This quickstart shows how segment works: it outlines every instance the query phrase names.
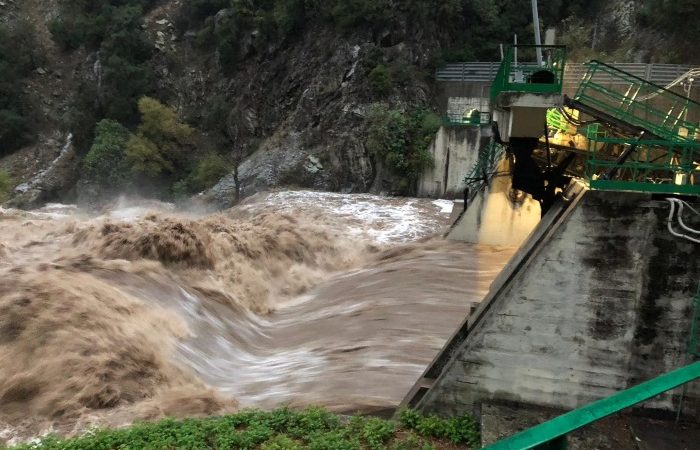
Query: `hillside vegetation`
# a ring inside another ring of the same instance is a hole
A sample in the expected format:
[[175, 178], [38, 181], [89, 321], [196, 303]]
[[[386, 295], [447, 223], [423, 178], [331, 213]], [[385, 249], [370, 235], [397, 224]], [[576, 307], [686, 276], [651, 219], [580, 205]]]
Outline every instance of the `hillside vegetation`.
[[[3, 7], [10, 10], [0, 25], [0, 68], [5, 75], [0, 83], [0, 159], [0, 166], [21, 183], [29, 171], [9, 156], [22, 149], [43, 153], [48, 131], [73, 135], [79, 179], [76, 189], [71, 189], [72, 178], [58, 188], [42, 185], [41, 194], [105, 200], [127, 187], [133, 193], [173, 199], [207, 190], [228, 173], [227, 182], [212, 192], [223, 205], [271, 185], [294, 185], [334, 190], [377, 191], [411, 194], [421, 171], [432, 163], [425, 151], [426, 132], [386, 132], [389, 118], [395, 127], [416, 126], [416, 111], [436, 114], [433, 69], [448, 61], [495, 60], [499, 43], [508, 43], [516, 33], [522, 43], [531, 41], [530, 0], [459, 0], [437, 1], [399, 0], [193, 0], [185, 2], [145, 0], [51, 0], [48, 14], [35, 13], [32, 1]], [[698, 57], [692, 46], [700, 35], [692, 20], [700, 14], [699, 3], [689, 0], [603, 1], [540, 1], [542, 28], [557, 27], [561, 43], [569, 45], [571, 58], [581, 60], [592, 57], [620, 61], [696, 62]], [[144, 117], [144, 98], [161, 105], [153, 118]], [[176, 136], [147, 135], [166, 131], [175, 121], [183, 124]], [[47, 34], [54, 44], [40, 46], [36, 37]], [[169, 122], [158, 130], [143, 123], [154, 120]], [[40, 88], [53, 72], [52, 93]], [[60, 74], [73, 73], [70, 84]], [[114, 173], [105, 173], [110, 164], [116, 164]], [[378, 142], [380, 134], [393, 142]]]

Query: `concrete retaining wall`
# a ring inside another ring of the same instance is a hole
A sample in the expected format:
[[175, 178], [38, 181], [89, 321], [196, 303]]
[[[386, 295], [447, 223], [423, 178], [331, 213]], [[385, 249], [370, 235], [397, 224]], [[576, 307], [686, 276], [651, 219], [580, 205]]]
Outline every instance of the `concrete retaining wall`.
[[441, 127], [429, 149], [433, 157], [435, 167], [425, 171], [418, 184], [418, 196], [433, 198], [462, 198], [465, 186], [464, 179], [478, 159], [479, 148], [490, 138], [490, 128], [477, 126], [458, 126], [456, 127]]
[[[495, 400], [528, 403], [567, 409], [576, 408], [686, 364], [692, 300], [697, 290], [700, 272], [699, 246], [670, 235], [666, 227], [669, 205], [644, 194], [584, 191], [581, 197], [565, 210], [554, 208], [535, 231], [524, 247], [494, 283], [492, 290], [474, 315], [453, 338], [422, 378], [423, 394], [405, 402], [424, 411], [448, 415], [470, 412], [478, 414], [482, 400]], [[700, 382], [687, 386], [684, 402], [684, 412], [700, 419]], [[643, 404], [647, 408], [675, 411], [680, 401], [680, 389]]]

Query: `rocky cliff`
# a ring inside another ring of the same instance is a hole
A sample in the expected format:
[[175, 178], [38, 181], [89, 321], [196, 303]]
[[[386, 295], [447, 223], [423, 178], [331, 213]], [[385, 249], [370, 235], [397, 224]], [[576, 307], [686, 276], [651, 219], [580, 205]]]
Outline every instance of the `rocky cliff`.
[[[219, 205], [230, 205], [238, 196], [277, 186], [301, 186], [334, 191], [393, 192], [396, 185], [395, 175], [383, 167], [381, 159], [367, 149], [366, 140], [371, 107], [381, 102], [400, 112], [431, 107], [435, 87], [429, 79], [435, 65], [445, 58], [495, 59], [497, 43], [506, 40], [512, 29], [526, 35], [529, 22], [525, 1], [484, 3], [473, 0], [442, 2], [381, 1], [320, 2], [276, 1], [268, 8], [244, 1], [195, 0], [188, 5], [180, 0], [133, 0], [143, 6], [142, 29], [153, 51], [144, 64], [155, 80], [148, 94], [175, 108], [198, 132], [191, 150], [195, 155], [215, 149], [233, 161], [239, 168], [216, 184], [207, 195]], [[85, 104], [98, 103], [103, 96], [107, 48], [79, 44], [69, 50], [58, 45], [48, 28], [66, 12], [61, 0], [1, 0], [0, 24], [11, 29], [30, 24], [34, 38], [31, 72], [22, 78], [22, 89], [29, 100], [28, 122], [32, 139], [16, 151], [0, 151], [0, 168], [8, 171], [16, 183], [13, 204], [32, 207], [46, 201], [94, 198], [89, 183], [81, 182], [81, 160], [91, 145], [94, 122], [110, 113], [87, 113]], [[585, 2], [541, 6], [544, 26], [557, 25], [565, 31], [564, 40], [582, 55], [600, 51], [627, 59], [659, 59], [656, 55], [638, 51], [649, 36], [663, 36], [659, 31], [640, 33], [640, 4], [623, 0], [581, 7]], [[235, 30], [235, 48], [202, 44], [209, 32], [212, 40], [221, 39], [224, 27], [244, 11], [247, 16]], [[301, 7], [306, 14], [284, 33], [272, 29], [283, 27], [277, 19], [280, 5]], [[182, 24], [183, 7], [222, 5], [198, 22]], [[371, 76], [378, 67], [388, 68], [388, 84], [378, 86]], [[133, 129], [134, 120], [127, 118], [120, 121]], [[348, 20], [353, 8], [361, 12]], [[665, 39], [656, 39], [657, 48]]]

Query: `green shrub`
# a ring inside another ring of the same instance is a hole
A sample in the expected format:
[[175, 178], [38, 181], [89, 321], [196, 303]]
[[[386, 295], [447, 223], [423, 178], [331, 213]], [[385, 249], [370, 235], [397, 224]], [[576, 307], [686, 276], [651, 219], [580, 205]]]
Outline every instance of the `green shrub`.
[[[166, 419], [156, 423], [137, 423], [128, 428], [115, 430], [97, 430], [77, 438], [65, 440], [52, 436], [46, 436], [38, 443], [19, 446], [18, 450], [69, 450], [167, 449], [183, 448], [192, 449], [233, 449], [292, 450], [302, 449], [323, 450], [355, 450], [379, 448], [388, 448], [396, 450], [427, 450], [435, 448], [427, 440], [433, 440], [439, 448], [451, 448], [451, 443], [478, 449], [479, 437], [471, 419], [465, 422], [463, 418], [443, 419], [416, 414], [415, 426], [408, 427], [401, 422], [397, 423], [376, 418], [353, 418], [347, 423], [342, 423], [338, 417], [324, 410], [313, 408], [308, 410], [298, 411], [283, 409], [269, 412], [245, 411], [230, 416], [201, 419], [188, 419], [181, 421]], [[469, 434], [461, 432], [450, 438], [451, 430], [464, 424]], [[423, 425], [429, 434], [423, 434], [415, 428]]]
[[125, 160], [126, 149], [129, 138], [129, 133], [127, 129], [117, 122], [105, 119], [96, 124], [95, 139], [89, 151], [83, 161], [84, 178], [105, 189], [118, 189], [124, 186], [130, 176]]
[[424, 416], [417, 412], [412, 410], [405, 410], [400, 412], [399, 417], [400, 422], [404, 427], [417, 432], [422, 436], [429, 437], [447, 439], [451, 440], [454, 444], [467, 444], [471, 446], [478, 446], [481, 440], [478, 423], [471, 416], [459, 416], [447, 419], [441, 418], [435, 415]]
[[54, 41], [64, 50], [68, 50], [77, 49], [85, 41], [85, 30], [75, 26], [75, 24], [64, 20], [56, 19], [48, 22], [48, 28]]
[[[123, 123], [133, 123], [137, 117], [136, 103], [138, 99], [153, 92], [155, 87], [155, 77], [147, 63], [153, 54], [154, 46], [149, 41], [142, 27], [144, 12], [154, 4], [156, 0], [82, 0], [76, 1], [62, 0], [59, 18], [48, 25], [54, 41], [65, 50], [69, 51], [84, 45], [91, 50], [99, 50], [98, 54], [103, 68], [103, 73], [99, 91], [90, 96], [77, 95], [71, 109], [79, 112], [71, 115], [70, 125], [75, 134], [92, 129], [94, 122], [104, 118], [111, 118]], [[84, 151], [84, 146], [89, 145], [89, 139], [81, 135], [76, 141], [79, 151]], [[92, 124], [86, 123], [92, 117]]]
[[421, 109], [414, 110], [411, 114], [395, 110], [390, 110], [384, 106], [380, 105], [372, 109], [370, 116], [370, 127], [366, 143], [368, 150], [374, 154], [386, 164], [389, 169], [401, 178], [400, 189], [404, 195], [411, 193], [413, 186], [423, 172], [434, 164], [432, 156], [428, 150], [441, 121], [433, 114]]
[[217, 182], [230, 173], [233, 168], [232, 164], [220, 155], [212, 152], [208, 154], [198, 162], [197, 166], [191, 176], [191, 180], [189, 184], [189, 189], [193, 192], [199, 192], [214, 186]]
[[149, 97], [142, 97], [137, 104], [142, 117], [141, 124], [137, 127], [136, 134], [131, 136], [127, 142], [126, 161], [135, 172], [154, 178], [162, 174], [174, 175], [183, 174], [187, 171], [188, 163], [186, 152], [188, 141], [194, 130], [186, 124], [182, 123], [174, 110]]
[[8, 200], [11, 190], [14, 186], [14, 180], [10, 177], [9, 173], [5, 170], [0, 169], [0, 204]]
[[363, 26], [376, 27], [384, 25], [390, 21], [393, 15], [391, 2], [388, 0], [342, 0], [336, 2], [332, 10], [332, 17], [339, 29], [348, 29], [354, 27]]
[[381, 95], [389, 93], [393, 87], [393, 83], [392, 76], [388, 68], [384, 64], [380, 64], [371, 70], [368, 76], [369, 85], [375, 94]]
[[261, 445], [261, 450], [301, 450], [302, 448], [299, 444], [287, 436], [283, 434], [279, 434], [274, 437]]
[[366, 420], [363, 428], [362, 435], [369, 449], [380, 450], [385, 448], [385, 443], [391, 439], [395, 432], [395, 428], [394, 423], [385, 421], [377, 418], [370, 418]]
[[404, 62], [396, 62], [390, 66], [390, 74], [394, 84], [401, 86], [407, 86], [413, 78], [413, 72], [415, 69], [411, 65]]

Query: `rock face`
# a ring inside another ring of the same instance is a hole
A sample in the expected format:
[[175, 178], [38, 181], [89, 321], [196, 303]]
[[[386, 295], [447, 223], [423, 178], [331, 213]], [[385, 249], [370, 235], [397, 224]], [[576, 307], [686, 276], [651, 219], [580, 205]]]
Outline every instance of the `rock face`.
[[[378, 101], [385, 101], [397, 108], [409, 108], [430, 103], [430, 87], [423, 81], [414, 81], [385, 98], [373, 95], [367, 81], [364, 59], [375, 46], [363, 36], [343, 37], [332, 31], [321, 28], [309, 33], [291, 48], [267, 60], [255, 58], [247, 63], [231, 80], [212, 80], [238, 109], [242, 138], [239, 145], [251, 151], [239, 167], [240, 192], [243, 197], [267, 188], [282, 185], [300, 186], [335, 191], [368, 192], [375, 183], [377, 174], [375, 162], [364, 146], [368, 124], [367, 118], [371, 106]], [[235, 188], [234, 177], [232, 173], [211, 190], [220, 206], [230, 206]], [[388, 57], [416, 64], [416, 53], [411, 46], [400, 44], [383, 50]]]
[[[39, 172], [30, 180], [15, 187], [15, 195], [9, 205], [27, 208], [36, 208], [49, 201], [54, 201], [64, 196], [73, 186], [79, 178], [79, 159], [74, 147], [72, 134], [68, 134], [56, 158], [50, 163], [46, 169]], [[47, 146], [57, 146], [57, 141], [48, 141]]]

